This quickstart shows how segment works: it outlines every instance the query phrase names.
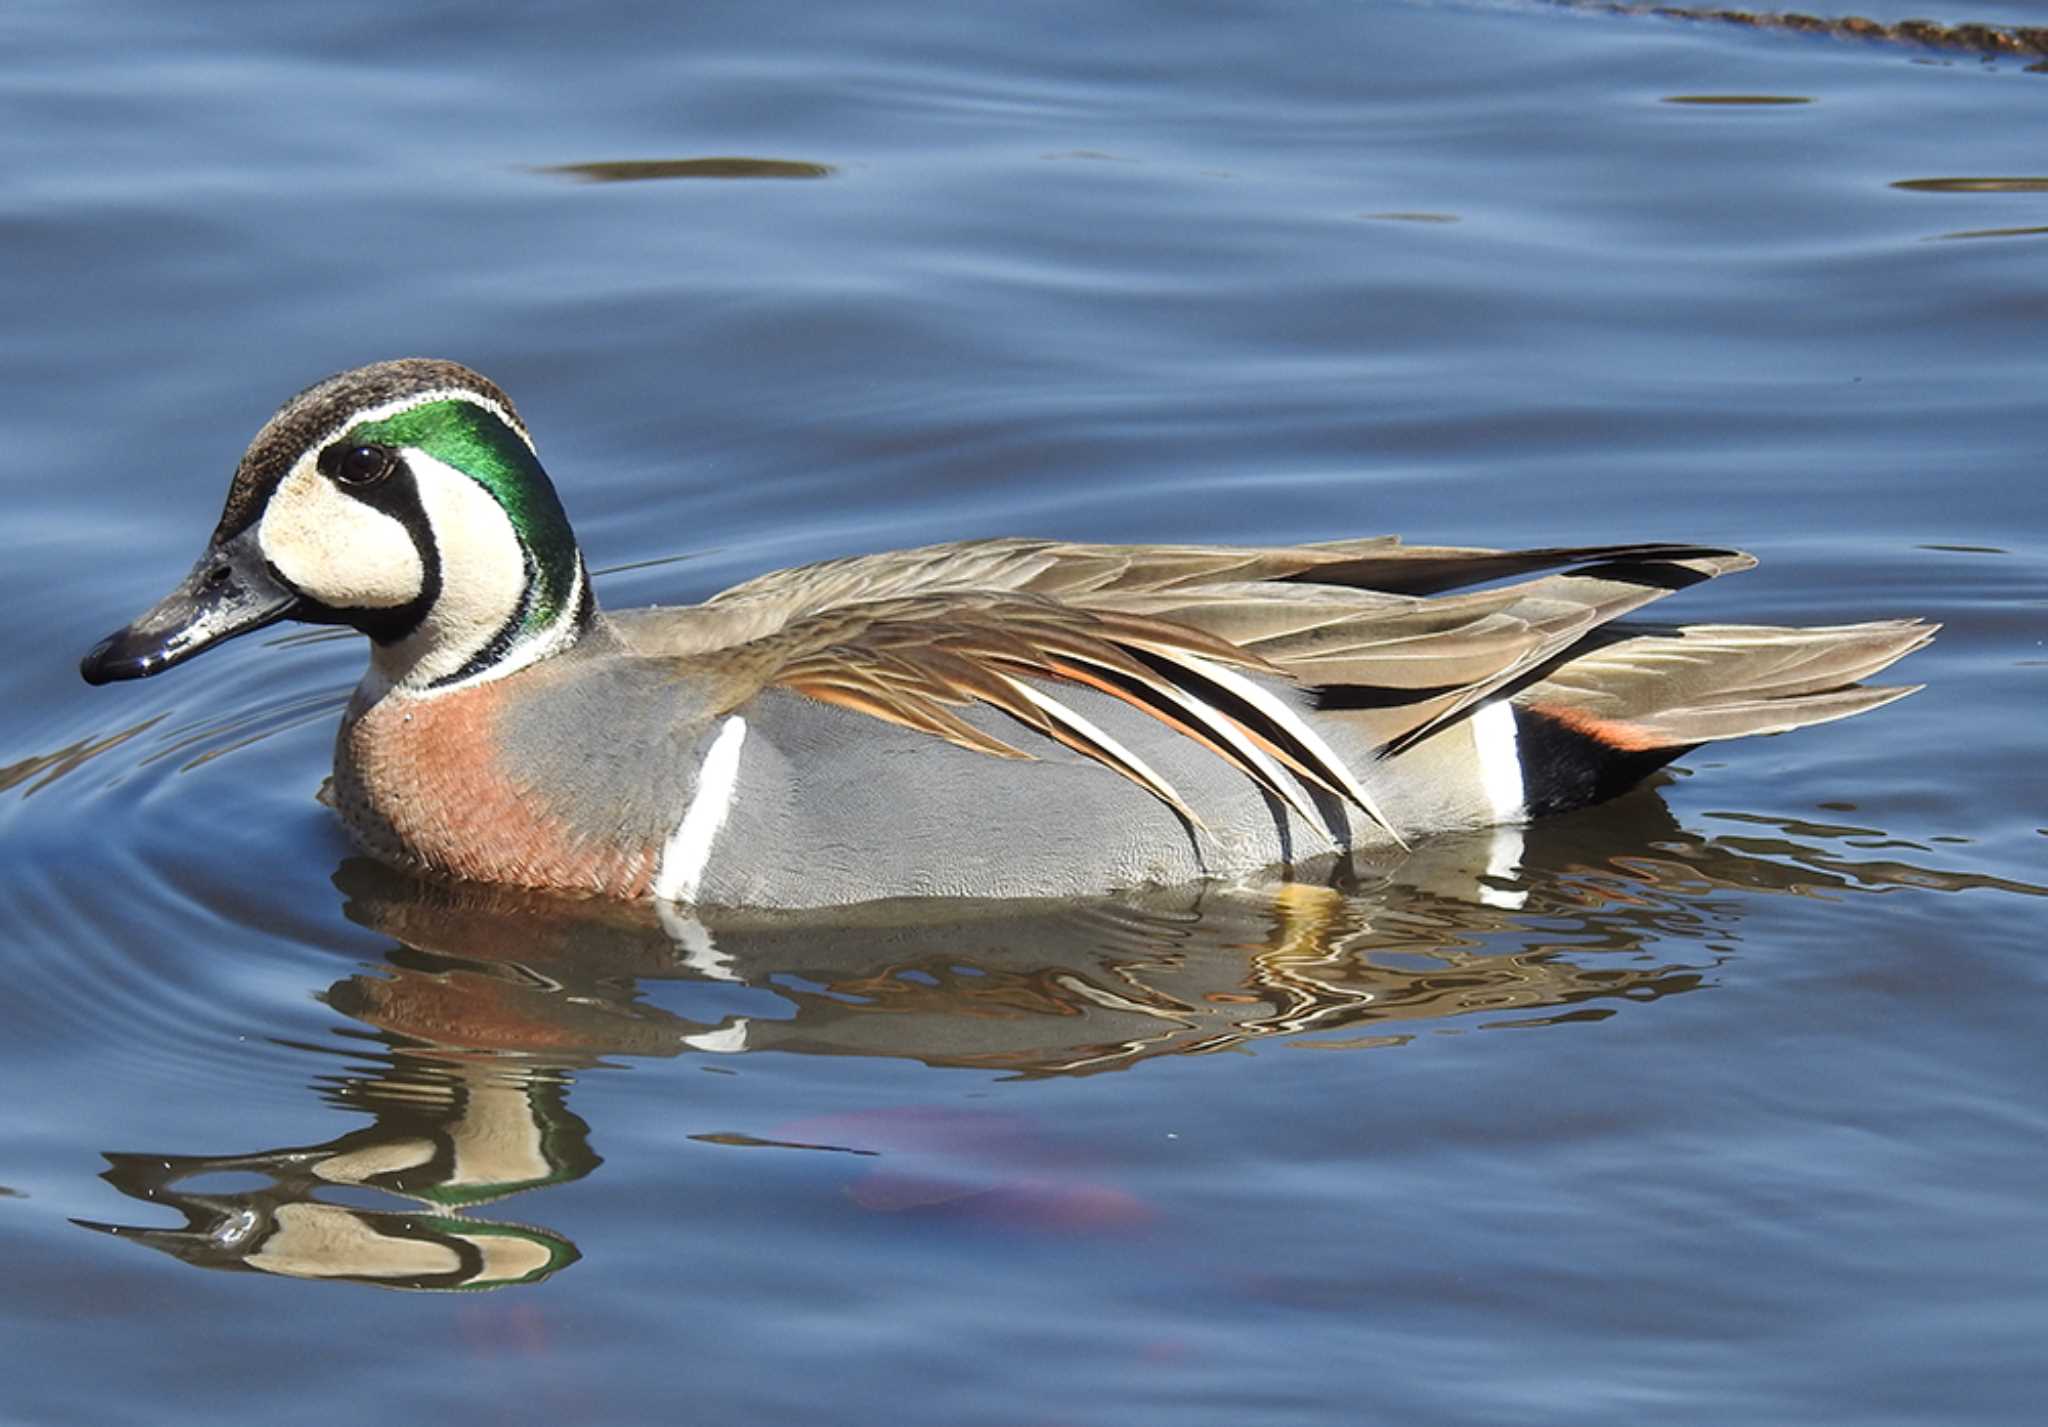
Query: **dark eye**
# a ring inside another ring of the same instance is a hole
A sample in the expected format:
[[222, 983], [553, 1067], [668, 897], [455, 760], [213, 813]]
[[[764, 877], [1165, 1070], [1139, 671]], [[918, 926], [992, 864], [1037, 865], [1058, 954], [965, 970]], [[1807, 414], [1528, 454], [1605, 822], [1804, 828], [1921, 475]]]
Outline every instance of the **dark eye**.
[[346, 485], [358, 487], [372, 485], [388, 476], [396, 464], [393, 453], [387, 448], [375, 445], [359, 445], [342, 449], [333, 462], [333, 473], [336, 479]]

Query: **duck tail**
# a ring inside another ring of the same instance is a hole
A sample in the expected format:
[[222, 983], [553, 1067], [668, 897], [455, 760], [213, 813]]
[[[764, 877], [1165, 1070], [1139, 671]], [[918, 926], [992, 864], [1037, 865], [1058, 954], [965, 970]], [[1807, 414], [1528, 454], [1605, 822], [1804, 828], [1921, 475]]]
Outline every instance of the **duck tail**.
[[1863, 713], [1916, 691], [1920, 686], [1870, 686], [1857, 682], [1930, 642], [1939, 626], [1911, 619], [1813, 628], [1697, 624], [1652, 632], [1612, 628], [1575, 648], [1512, 696], [1530, 815], [1575, 808], [1614, 795], [1695, 746], [1716, 740], [1776, 733]]

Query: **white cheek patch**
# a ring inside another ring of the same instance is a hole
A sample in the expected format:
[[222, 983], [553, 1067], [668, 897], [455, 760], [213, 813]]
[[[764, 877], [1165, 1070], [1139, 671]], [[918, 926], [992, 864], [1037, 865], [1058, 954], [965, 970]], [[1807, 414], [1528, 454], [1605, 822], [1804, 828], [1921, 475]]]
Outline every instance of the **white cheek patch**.
[[269, 499], [256, 534], [264, 558], [298, 590], [334, 608], [394, 608], [419, 597], [424, 583], [424, 565], [410, 533], [399, 521], [340, 492], [316, 470], [310, 456], [292, 469]]

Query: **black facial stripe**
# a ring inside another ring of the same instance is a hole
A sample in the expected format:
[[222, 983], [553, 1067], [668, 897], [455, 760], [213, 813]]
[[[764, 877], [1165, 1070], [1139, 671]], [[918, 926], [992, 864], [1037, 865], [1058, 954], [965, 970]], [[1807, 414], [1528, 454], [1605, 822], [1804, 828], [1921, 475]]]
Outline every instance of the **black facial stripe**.
[[[462, 681], [482, 673], [508, 654], [524, 629], [540, 591], [538, 567], [533, 553], [522, 545], [525, 563], [526, 583], [519, 606], [478, 652], [454, 672], [434, 681], [430, 687], [436, 688]], [[588, 630], [596, 616], [595, 599], [587, 568], [579, 557], [577, 571], [581, 591], [573, 618], [573, 627], [580, 633]]]
[[538, 571], [533, 554], [521, 543], [525, 577], [521, 598], [515, 610], [484, 645], [457, 670], [434, 681], [429, 687], [436, 688], [462, 681], [486, 671], [509, 652], [528, 618], [538, 589]]
[[400, 522], [423, 549], [432, 543], [431, 533], [419, 495], [417, 481], [403, 457], [394, 453], [391, 475], [372, 484], [352, 485], [339, 480], [332, 482], [336, 491]]
[[[526, 583], [519, 606], [483, 647], [458, 670], [435, 681], [429, 686], [437, 688], [462, 681], [484, 672], [510, 652], [526, 624], [539, 593], [539, 570], [533, 554], [522, 545], [525, 563]], [[581, 591], [573, 618], [573, 627], [580, 633], [588, 630], [596, 616], [595, 599], [587, 568], [579, 557], [577, 570]]]

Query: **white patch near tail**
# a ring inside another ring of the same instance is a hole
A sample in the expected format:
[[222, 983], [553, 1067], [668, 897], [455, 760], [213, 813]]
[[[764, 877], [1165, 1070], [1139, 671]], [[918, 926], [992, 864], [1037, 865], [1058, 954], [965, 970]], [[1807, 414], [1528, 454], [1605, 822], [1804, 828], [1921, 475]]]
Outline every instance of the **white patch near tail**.
[[688, 902], [696, 899], [717, 837], [726, 822], [734, 800], [746, 727], [745, 718], [734, 714], [725, 720], [698, 770], [697, 783], [690, 802], [673, 834], [666, 840], [652, 894], [661, 900]]
[[1514, 711], [1509, 700], [1497, 699], [1482, 706], [1469, 717], [1478, 762], [1481, 786], [1495, 822], [1503, 823], [1519, 822], [1526, 817], [1525, 790]]

